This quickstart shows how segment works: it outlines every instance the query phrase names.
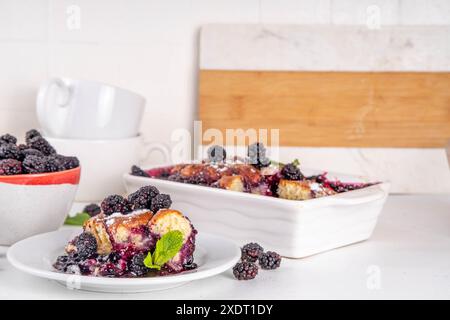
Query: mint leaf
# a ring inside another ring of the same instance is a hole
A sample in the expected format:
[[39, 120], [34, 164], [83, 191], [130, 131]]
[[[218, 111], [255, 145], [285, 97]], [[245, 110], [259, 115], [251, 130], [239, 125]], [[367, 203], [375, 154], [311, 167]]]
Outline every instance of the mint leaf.
[[183, 244], [183, 234], [179, 230], [175, 230], [169, 232], [164, 235], [157, 241], [155, 250], [153, 254], [153, 264], [155, 265], [162, 266], [171, 259], [178, 253], [181, 248]]
[[298, 167], [300, 165], [300, 161], [297, 159], [296, 159], [291, 163], [295, 166]]
[[82, 226], [86, 220], [90, 219], [90, 216], [86, 213], [81, 212], [72, 217], [70, 217], [68, 216], [65, 221], [64, 224], [69, 225]]
[[147, 268], [160, 270], [161, 267], [157, 265], [154, 265], [152, 259], [153, 261], [151, 252], [148, 252], [148, 253], [144, 260], [144, 264]]

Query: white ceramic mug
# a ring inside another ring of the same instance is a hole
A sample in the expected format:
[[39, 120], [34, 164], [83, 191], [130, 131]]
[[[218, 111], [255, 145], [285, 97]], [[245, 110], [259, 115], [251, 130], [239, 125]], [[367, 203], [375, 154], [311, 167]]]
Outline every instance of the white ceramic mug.
[[99, 140], [65, 139], [46, 137], [49, 142], [57, 151], [60, 154], [78, 157], [81, 167], [81, 177], [78, 190], [76, 197], [76, 201], [81, 202], [97, 202], [112, 194], [124, 194], [125, 190], [122, 179], [123, 172], [130, 172], [131, 165], [139, 165], [142, 160], [147, 159], [150, 153], [155, 152], [160, 153], [165, 163], [169, 158], [169, 153], [168, 148], [159, 143], [144, 143], [141, 136], [131, 138], [110, 140]]
[[40, 87], [37, 98], [37, 114], [39, 122], [45, 134], [52, 137], [78, 139], [118, 139], [138, 136], [139, 128], [145, 106], [145, 98], [140, 95], [124, 89], [92, 81], [78, 80], [66, 78], [52, 78]]

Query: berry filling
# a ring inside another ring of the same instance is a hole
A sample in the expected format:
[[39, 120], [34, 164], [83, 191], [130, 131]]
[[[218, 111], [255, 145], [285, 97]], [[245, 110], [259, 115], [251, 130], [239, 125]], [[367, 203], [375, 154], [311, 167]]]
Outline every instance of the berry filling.
[[266, 149], [262, 143], [254, 143], [248, 147], [246, 159], [235, 157], [227, 162], [225, 149], [219, 146], [213, 146], [208, 149], [208, 158], [200, 163], [188, 164], [181, 164], [165, 167], [156, 168], [145, 171], [136, 166], [132, 167], [131, 174], [134, 175], [211, 187], [281, 198], [293, 200], [306, 200], [355, 190], [371, 186], [377, 183], [351, 183], [329, 180], [325, 173], [313, 176], [306, 176], [301, 172], [298, 160], [285, 164], [273, 163], [266, 155]]

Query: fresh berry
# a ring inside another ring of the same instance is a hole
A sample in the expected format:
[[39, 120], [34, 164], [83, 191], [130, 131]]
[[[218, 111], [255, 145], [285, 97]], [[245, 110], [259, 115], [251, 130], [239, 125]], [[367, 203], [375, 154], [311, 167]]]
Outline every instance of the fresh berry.
[[41, 137], [41, 135], [36, 129], [32, 129], [26, 132], [25, 140], [28, 145], [33, 138], [37, 137]]
[[0, 159], [11, 159], [20, 160], [20, 151], [16, 145], [14, 144], [9, 143], [5, 143], [0, 145]]
[[302, 180], [304, 177], [300, 170], [295, 164], [291, 163], [285, 165], [284, 166], [281, 171], [281, 175], [286, 179], [291, 180]]
[[60, 171], [60, 164], [59, 160], [56, 157], [50, 156], [46, 157], [41, 158], [44, 162], [45, 172], [56, 172]]
[[25, 145], [19, 145], [20, 155], [20, 156], [22, 160], [26, 158], [24, 157], [31, 155], [40, 157], [44, 157], [44, 154], [38, 150], [29, 148], [27, 147], [29, 146], [21, 147]]
[[3, 159], [5, 160], [0, 160], [0, 175], [14, 175], [21, 174], [22, 172], [22, 164], [20, 161], [13, 159]]
[[151, 207], [152, 199], [156, 197], [159, 193], [159, 191], [156, 187], [152, 186], [144, 186], [135, 192], [131, 194], [128, 196], [128, 200], [132, 206], [133, 210], [142, 209], [150, 209]]
[[17, 142], [17, 138], [9, 134], [5, 134], [5, 135], [0, 136], [0, 144], [6, 143], [9, 144], [14, 144], [14, 146]]
[[249, 160], [248, 162], [255, 167], [259, 169], [266, 167], [270, 165], [270, 159], [264, 156], [265, 157], [257, 158], [249, 158]]
[[265, 148], [263, 143], [257, 142], [252, 144], [248, 147], [247, 156], [248, 154], [248, 163], [249, 163], [259, 169], [270, 165], [270, 159], [266, 157], [266, 148]]
[[248, 146], [247, 154], [249, 158], [264, 158], [266, 154], [266, 149], [263, 143], [257, 142]]
[[144, 262], [145, 256], [143, 253], [138, 253], [133, 256], [130, 261], [128, 265], [128, 268], [131, 273], [136, 276], [140, 277], [146, 275], [149, 271], [149, 269], [145, 266]]
[[233, 273], [235, 277], [239, 280], [250, 280], [255, 278], [258, 273], [258, 269], [257, 265], [251, 262], [241, 262], [236, 264], [233, 268]]
[[46, 171], [45, 162], [45, 158], [31, 155], [30, 156], [26, 156], [22, 163], [24, 173], [34, 174], [47, 172]]
[[88, 215], [92, 217], [97, 215], [100, 214], [101, 210], [101, 209], [97, 204], [93, 203], [84, 207], [83, 212], [88, 214]]
[[131, 175], [145, 177], [149, 177], [148, 173], [147, 173], [143, 170], [137, 166], [135, 165], [134, 164], [131, 168]]
[[51, 155], [56, 154], [56, 152], [54, 148], [49, 144], [47, 140], [40, 136], [35, 136], [27, 142], [27, 145], [31, 148], [36, 149], [40, 151], [45, 155]]
[[248, 261], [251, 262], [255, 262], [257, 261], [259, 256], [264, 252], [264, 250], [259, 244], [255, 243], [249, 243], [245, 245], [244, 245], [241, 250], [241, 254], [242, 260]]
[[73, 241], [73, 243], [77, 250], [76, 251], [80, 259], [85, 259], [94, 257], [97, 253], [97, 243], [96, 239], [92, 234], [87, 232], [83, 232], [83, 233], [77, 236]]
[[214, 145], [210, 147], [209, 147], [207, 151], [208, 159], [212, 162], [223, 162], [226, 158], [226, 152], [224, 148], [218, 145]]
[[267, 252], [262, 254], [258, 259], [260, 267], [263, 269], [270, 270], [280, 267], [281, 260], [281, 256], [277, 253], [275, 252], [269, 251]]
[[55, 158], [56, 158], [59, 164], [59, 170], [61, 171], [73, 169], [79, 167], [80, 164], [78, 158], [76, 157], [70, 156], [56, 155], [51, 156]]
[[151, 204], [151, 208], [150, 208], [153, 213], [157, 213], [160, 210], [166, 208], [170, 208], [170, 207], [172, 203], [170, 196], [166, 194], [158, 194], [152, 200]]
[[105, 215], [110, 215], [114, 213], [119, 212], [123, 214], [125, 214], [131, 211], [130, 205], [127, 199], [126, 199], [119, 195], [110, 195], [102, 201], [101, 205], [101, 209], [102, 209]]
[[69, 263], [69, 257], [66, 255], [61, 255], [63, 256], [58, 256], [55, 263], [53, 264], [54, 268], [60, 271], [65, 272], [67, 267]]

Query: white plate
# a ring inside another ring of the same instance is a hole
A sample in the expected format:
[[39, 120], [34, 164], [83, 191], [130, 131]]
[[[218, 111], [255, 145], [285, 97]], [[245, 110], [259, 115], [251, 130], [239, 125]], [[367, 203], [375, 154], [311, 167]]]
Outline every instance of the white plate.
[[76, 289], [105, 292], [141, 292], [166, 289], [176, 287], [191, 281], [210, 277], [221, 273], [233, 267], [240, 257], [240, 249], [235, 243], [224, 238], [208, 234], [198, 234], [196, 241], [196, 250], [194, 254], [194, 261], [199, 265], [197, 269], [174, 275], [143, 278], [112, 278], [74, 275], [66, 274], [55, 271], [52, 266], [57, 256], [63, 254], [65, 245], [76, 235], [80, 233], [80, 229], [70, 228], [42, 234], [25, 239], [15, 244], [8, 250], [7, 257], [10, 263], [18, 269], [32, 275], [56, 281], [71, 289]]

